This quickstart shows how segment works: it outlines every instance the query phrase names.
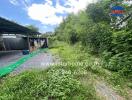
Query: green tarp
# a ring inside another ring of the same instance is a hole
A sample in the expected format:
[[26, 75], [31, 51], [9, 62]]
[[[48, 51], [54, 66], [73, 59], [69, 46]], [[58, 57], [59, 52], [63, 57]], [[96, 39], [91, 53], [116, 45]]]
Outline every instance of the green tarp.
[[19, 59], [18, 61], [7, 66], [2, 67], [0, 70], [0, 77], [1, 77], [8, 74], [14, 70], [14, 69], [18, 67], [32, 57], [38, 54], [38, 53], [45, 52], [48, 50], [46, 49], [40, 49], [38, 50], [33, 52], [28, 55], [25, 56]]

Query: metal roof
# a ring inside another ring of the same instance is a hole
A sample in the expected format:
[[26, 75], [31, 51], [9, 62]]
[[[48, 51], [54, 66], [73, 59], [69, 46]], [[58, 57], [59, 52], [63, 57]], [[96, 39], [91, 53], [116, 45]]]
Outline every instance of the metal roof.
[[32, 35], [36, 35], [41, 33], [37, 32], [36, 32], [25, 27], [14, 22], [8, 20], [0, 17], [0, 34], [18, 34], [29, 35], [27, 34]]

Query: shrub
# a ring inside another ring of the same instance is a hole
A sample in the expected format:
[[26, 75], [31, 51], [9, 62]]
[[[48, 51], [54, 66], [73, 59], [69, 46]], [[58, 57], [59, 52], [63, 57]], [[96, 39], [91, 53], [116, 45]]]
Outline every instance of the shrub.
[[106, 50], [107, 50], [111, 47], [112, 35], [112, 34], [108, 28], [107, 25], [106, 25], [102, 23], [99, 23], [97, 24], [90, 28], [92, 29], [89, 29], [89, 32], [84, 36], [86, 37], [85, 40], [82, 41], [88, 42], [86, 43], [88, 47], [89, 46], [90, 49], [91, 47], [91, 51], [95, 53], [101, 53]]
[[132, 44], [131, 46], [132, 42], [132, 32], [131, 31], [127, 31], [123, 30], [125, 31], [120, 31], [113, 33], [113, 39], [112, 44], [113, 46], [111, 51], [113, 52], [113, 55], [116, 54], [124, 52], [131, 52], [132, 48]]
[[132, 51], [131, 53], [132, 45], [131, 47], [132, 41], [132, 35], [130, 31], [118, 31], [120, 32], [115, 32], [113, 35], [112, 48], [109, 53], [108, 51], [107, 53], [107, 51], [103, 53], [103, 58], [104, 58], [106, 62], [105, 64], [105, 68], [109, 69], [110, 70], [119, 72], [120, 74], [129, 78], [132, 76]]
[[29, 72], [25, 72], [17, 76], [13, 77], [8, 77], [2, 81], [2, 83], [0, 86], [0, 99], [5, 100], [5, 99], [10, 100], [36, 100], [36, 99], [40, 100], [44, 99], [61, 100], [76, 98], [77, 97], [82, 99], [79, 100], [82, 100], [90, 98], [95, 98], [91, 92], [87, 91], [85, 91], [84, 87], [77, 81], [71, 73], [71, 71], [65, 71], [67, 70], [53, 68], [46, 71], [36, 72], [35, 71]]
[[[122, 68], [127, 68], [129, 70], [132, 69], [131, 67], [132, 55], [131, 55], [128, 53], [121, 53], [117, 54], [115, 56], [111, 57], [108, 63], [108, 64], [107, 68], [113, 71], [118, 71], [124, 69]], [[130, 68], [131, 69], [129, 69], [129, 68]]]

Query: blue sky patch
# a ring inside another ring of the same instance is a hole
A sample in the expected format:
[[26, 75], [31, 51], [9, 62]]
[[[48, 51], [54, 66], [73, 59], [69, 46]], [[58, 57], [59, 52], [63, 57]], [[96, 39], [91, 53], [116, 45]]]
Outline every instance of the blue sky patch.
[[53, 31], [62, 21], [69, 13], [75, 13], [75, 14], [79, 12], [80, 10], [84, 10], [88, 4], [93, 2], [93, 0], [0, 0], [0, 5], [1, 3], [0, 10], [0, 17], [3, 17], [9, 20], [11, 20], [17, 22], [18, 24], [25, 25], [33, 25], [39, 28], [39, 31], [45, 33], [43, 32]]

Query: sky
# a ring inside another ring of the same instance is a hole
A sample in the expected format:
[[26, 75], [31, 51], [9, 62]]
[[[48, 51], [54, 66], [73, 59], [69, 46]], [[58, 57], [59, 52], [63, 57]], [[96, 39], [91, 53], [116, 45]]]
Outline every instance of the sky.
[[6, 19], [17, 22], [19, 24], [24, 25], [22, 26], [29, 25], [33, 25], [39, 28], [39, 31], [42, 33], [53, 31], [54, 31], [55, 27], [57, 27], [62, 21], [62, 20], [68, 16], [68, 14], [72, 13], [77, 14], [80, 10], [84, 10], [89, 3], [92, 3], [96, 1], [94, 0], [0, 0], [0, 17], [6, 18]]

